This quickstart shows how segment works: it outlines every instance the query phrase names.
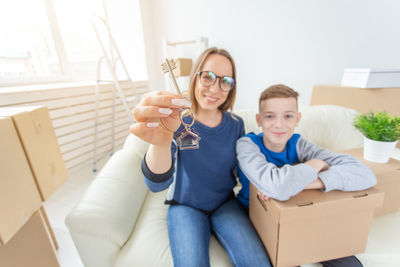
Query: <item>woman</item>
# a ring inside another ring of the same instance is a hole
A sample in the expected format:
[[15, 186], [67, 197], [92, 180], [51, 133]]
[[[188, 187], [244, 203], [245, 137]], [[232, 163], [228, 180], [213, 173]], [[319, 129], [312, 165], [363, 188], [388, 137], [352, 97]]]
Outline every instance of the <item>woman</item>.
[[[243, 120], [228, 111], [233, 109], [236, 93], [236, 74], [234, 62], [229, 53], [223, 49], [209, 48], [200, 55], [193, 68], [189, 88], [191, 102], [179, 95], [168, 92], [155, 92], [146, 94], [132, 112], [137, 122], [130, 128], [131, 132], [150, 144], [142, 164], [145, 181], [150, 190], [156, 192], [169, 188], [166, 203], [170, 204], [167, 217], [168, 230], [172, 255], [175, 266], [209, 266], [209, 243], [211, 232], [215, 235], [228, 254], [234, 266], [270, 266], [265, 250], [248, 218], [247, 212], [233, 194], [232, 190], [236, 183], [234, 173], [237, 163], [235, 150], [236, 142], [244, 133]], [[179, 143], [179, 137], [188, 133], [199, 146], [187, 146]], [[195, 116], [195, 122], [191, 128], [192, 116], [185, 116], [181, 125], [180, 109], [190, 108]]]

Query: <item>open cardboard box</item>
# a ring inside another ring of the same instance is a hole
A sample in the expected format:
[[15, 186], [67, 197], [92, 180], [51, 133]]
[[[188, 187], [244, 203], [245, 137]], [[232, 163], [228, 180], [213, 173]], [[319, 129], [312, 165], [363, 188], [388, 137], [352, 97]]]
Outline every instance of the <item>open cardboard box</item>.
[[376, 188], [384, 192], [385, 194], [383, 205], [375, 211], [375, 216], [383, 215], [397, 211], [400, 207], [400, 161], [390, 158], [388, 162], [383, 164], [381, 163], [376, 163], [368, 161], [363, 158], [363, 148], [358, 148], [354, 149], [348, 150], [341, 152], [343, 153], [351, 155], [359, 160], [364, 164], [370, 168], [374, 173], [377, 178], [377, 183], [375, 187]]
[[256, 188], [251, 184], [250, 193], [250, 218], [267, 250], [271, 261], [274, 266], [292, 266], [323, 261], [358, 254], [365, 250], [368, 234], [375, 209], [383, 204], [384, 193], [374, 188], [356, 192], [349, 192], [333, 191], [326, 193], [319, 190], [306, 190], [286, 201], [282, 202], [271, 199], [264, 201], [258, 198]]
[[[40, 194], [43, 201], [47, 200], [50, 196], [58, 187], [62, 185], [67, 178], [68, 174], [61, 153], [47, 108], [38, 106], [40, 107], [22, 107], [0, 108], [0, 117], [7, 117], [11, 119], [17, 132], [35, 180]], [[5, 156], [11, 151], [2, 151]], [[19, 165], [13, 165], [14, 168]]]

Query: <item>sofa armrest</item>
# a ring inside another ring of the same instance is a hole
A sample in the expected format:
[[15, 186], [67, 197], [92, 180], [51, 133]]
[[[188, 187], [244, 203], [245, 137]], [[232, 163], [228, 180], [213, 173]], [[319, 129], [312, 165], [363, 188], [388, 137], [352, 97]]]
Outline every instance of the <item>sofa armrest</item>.
[[66, 224], [70, 231], [75, 244], [85, 266], [99, 266], [98, 263], [103, 262], [102, 266], [112, 266], [116, 256], [121, 248], [129, 237], [134, 227], [136, 220], [148, 191], [143, 179], [143, 175], [141, 169], [141, 164], [142, 156], [138, 154], [136, 150], [131, 148], [127, 148], [118, 151], [111, 157], [98, 175], [91, 184], [83, 197], [66, 218]]

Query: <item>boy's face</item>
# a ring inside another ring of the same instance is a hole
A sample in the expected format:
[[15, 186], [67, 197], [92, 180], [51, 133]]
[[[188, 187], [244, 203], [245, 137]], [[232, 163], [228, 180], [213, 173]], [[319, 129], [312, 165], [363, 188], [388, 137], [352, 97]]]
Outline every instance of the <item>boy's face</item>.
[[264, 145], [269, 149], [275, 152], [282, 152], [285, 148], [287, 142], [293, 134], [295, 128], [299, 123], [301, 116], [297, 109], [297, 100], [293, 97], [286, 98], [270, 98], [261, 102], [259, 109], [260, 109], [260, 113], [255, 116], [259, 127], [262, 127]]

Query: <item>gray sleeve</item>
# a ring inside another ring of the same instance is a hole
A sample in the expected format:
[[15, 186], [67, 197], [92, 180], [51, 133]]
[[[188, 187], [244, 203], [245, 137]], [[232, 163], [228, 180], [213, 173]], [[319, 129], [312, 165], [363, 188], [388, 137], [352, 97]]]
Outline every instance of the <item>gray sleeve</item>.
[[282, 201], [286, 200], [302, 191], [308, 184], [317, 179], [317, 174], [312, 167], [306, 164], [300, 164], [293, 166], [289, 165], [285, 165], [279, 168], [274, 164], [268, 161], [257, 145], [248, 137], [242, 137], [237, 142], [237, 156], [240, 169], [251, 182], [262, 192], [269, 197]]
[[297, 143], [297, 150], [300, 162], [305, 162], [315, 158], [323, 160], [330, 165], [329, 169], [318, 174], [319, 177], [325, 185], [325, 191], [327, 192], [332, 190], [351, 191], [363, 190], [375, 185], [377, 181], [375, 176], [370, 169], [355, 158], [346, 154], [340, 154], [334, 153], [326, 149], [321, 148], [313, 144], [302, 137], [301, 136]]

